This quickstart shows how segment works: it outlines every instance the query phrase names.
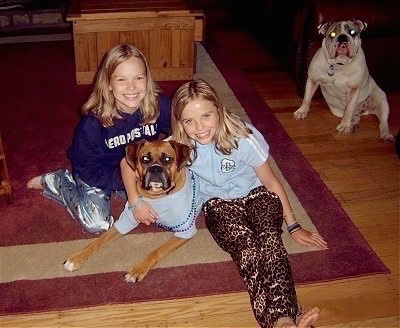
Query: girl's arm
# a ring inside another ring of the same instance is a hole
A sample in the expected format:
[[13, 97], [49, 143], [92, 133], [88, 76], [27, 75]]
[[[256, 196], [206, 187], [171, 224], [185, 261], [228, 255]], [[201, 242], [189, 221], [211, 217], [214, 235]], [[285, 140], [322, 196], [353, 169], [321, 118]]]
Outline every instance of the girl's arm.
[[158, 218], [158, 214], [154, 210], [147, 202], [141, 200], [138, 192], [136, 183], [138, 179], [136, 172], [130, 167], [125, 158], [123, 158], [120, 162], [122, 179], [124, 184], [128, 199], [128, 203], [135, 208], [133, 211], [135, 219], [140, 223], [148, 225], [155, 222]]
[[[275, 175], [268, 161], [267, 160], [264, 164], [254, 169], [257, 175], [263, 184], [268, 190], [273, 192], [277, 194], [281, 201], [283, 208], [283, 215], [285, 221], [288, 227], [296, 222], [289, 200], [285, 191], [282, 185]], [[291, 233], [292, 238], [297, 242], [303, 245], [307, 246], [314, 245], [319, 248], [323, 249], [327, 248], [327, 244], [321, 236], [317, 233], [313, 232], [301, 228]]]

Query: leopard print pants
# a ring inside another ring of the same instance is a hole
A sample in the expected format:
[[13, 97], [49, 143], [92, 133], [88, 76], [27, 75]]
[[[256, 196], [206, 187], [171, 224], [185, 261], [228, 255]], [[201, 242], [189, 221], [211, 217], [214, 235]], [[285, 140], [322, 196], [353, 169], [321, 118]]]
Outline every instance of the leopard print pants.
[[255, 317], [261, 327], [273, 327], [277, 320], [282, 317], [290, 317], [295, 321], [300, 312], [298, 304], [288, 256], [281, 238], [283, 218], [283, 211], [281, 201], [277, 195], [263, 187], [258, 187], [251, 191], [246, 197], [232, 200], [225, 200], [218, 198], [214, 198], [207, 201], [204, 206], [204, 211], [206, 222], [206, 226], [217, 243], [223, 250], [229, 253], [239, 270], [250, 296], [250, 300]]

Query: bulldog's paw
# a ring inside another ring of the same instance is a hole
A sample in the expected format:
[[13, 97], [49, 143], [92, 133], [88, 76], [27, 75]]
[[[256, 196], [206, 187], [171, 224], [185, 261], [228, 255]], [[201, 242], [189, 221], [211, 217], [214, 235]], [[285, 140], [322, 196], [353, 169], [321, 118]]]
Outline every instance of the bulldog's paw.
[[349, 125], [342, 123], [341, 123], [336, 127], [336, 131], [337, 130], [339, 134], [347, 134], [353, 132], [353, 130]]
[[71, 255], [64, 263], [64, 269], [68, 271], [75, 271], [81, 268], [81, 267], [85, 262], [86, 260], [73, 255]]
[[143, 262], [135, 266], [128, 271], [125, 276], [125, 281], [128, 282], [133, 283], [137, 282], [142, 281], [149, 271], [150, 271], [151, 267], [146, 263]]
[[294, 112], [294, 115], [293, 113], [295, 119], [297, 120], [306, 118], [307, 115], [309, 110], [307, 110], [309, 109], [302, 106], [298, 109], [298, 110]]
[[381, 138], [386, 141], [393, 141], [394, 139], [393, 135], [388, 131], [382, 131], [381, 134]]

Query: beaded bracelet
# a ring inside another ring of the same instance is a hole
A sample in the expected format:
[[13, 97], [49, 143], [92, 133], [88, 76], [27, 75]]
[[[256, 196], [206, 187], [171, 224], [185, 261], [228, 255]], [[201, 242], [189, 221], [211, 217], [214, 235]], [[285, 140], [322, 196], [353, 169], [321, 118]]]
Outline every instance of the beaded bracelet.
[[287, 231], [288, 229], [289, 234], [291, 234], [303, 228], [301, 226], [297, 221], [291, 224], [292, 225], [287, 226]]
[[140, 195], [136, 203], [132, 205], [131, 206], [128, 202], [128, 210], [133, 211], [135, 210], [142, 200], [143, 198], [144, 197]]

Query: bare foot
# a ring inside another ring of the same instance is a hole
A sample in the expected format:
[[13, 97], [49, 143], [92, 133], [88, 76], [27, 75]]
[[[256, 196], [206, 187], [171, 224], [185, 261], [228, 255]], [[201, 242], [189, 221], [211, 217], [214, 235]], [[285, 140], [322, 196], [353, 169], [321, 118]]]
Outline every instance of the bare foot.
[[307, 328], [316, 323], [319, 317], [320, 311], [320, 309], [316, 307], [314, 307], [314, 308], [310, 310], [303, 314], [303, 315], [300, 319], [297, 326], [299, 328]]
[[300, 318], [297, 325], [293, 322], [293, 320], [288, 317], [284, 317], [279, 319], [276, 324], [276, 328], [309, 328], [314, 325], [317, 321], [319, 317], [320, 309], [316, 307], [304, 313]]
[[27, 182], [27, 188], [36, 189], [44, 189], [42, 185], [41, 184], [41, 176], [38, 176], [33, 178]]

